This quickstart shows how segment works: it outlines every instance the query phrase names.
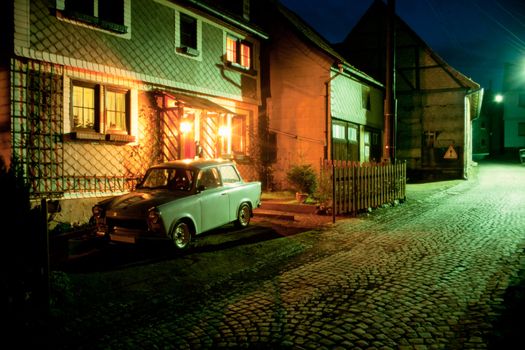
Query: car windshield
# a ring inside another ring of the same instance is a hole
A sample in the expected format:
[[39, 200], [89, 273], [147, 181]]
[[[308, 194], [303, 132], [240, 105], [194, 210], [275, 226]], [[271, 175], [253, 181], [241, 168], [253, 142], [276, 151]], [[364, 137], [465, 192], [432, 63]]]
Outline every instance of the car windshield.
[[176, 191], [191, 191], [194, 180], [194, 174], [192, 170], [181, 168], [154, 168], [149, 170], [139, 188], [156, 189], [166, 189]]

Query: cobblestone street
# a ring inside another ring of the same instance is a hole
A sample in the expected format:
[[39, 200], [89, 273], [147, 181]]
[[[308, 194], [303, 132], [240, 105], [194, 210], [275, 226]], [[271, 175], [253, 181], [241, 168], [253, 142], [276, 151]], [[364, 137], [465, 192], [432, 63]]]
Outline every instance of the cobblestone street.
[[[157, 349], [245, 348], [258, 349], [488, 349], [496, 326], [505, 311], [504, 295], [512, 280], [525, 265], [525, 167], [517, 163], [481, 162], [471, 180], [409, 185], [406, 203], [394, 207], [378, 209], [368, 215], [341, 219], [318, 230], [253, 244], [260, 247], [271, 243], [273, 255], [262, 257], [247, 269], [234, 273], [239, 266], [231, 259], [232, 273], [211, 286], [194, 281], [187, 285], [184, 278], [169, 271], [160, 263], [128, 269], [135, 277], [149, 273], [147, 283], [128, 280], [126, 291], [134, 299], [100, 301], [92, 311], [70, 322], [51, 342], [56, 348]], [[199, 259], [190, 255], [178, 260]], [[288, 252], [278, 255], [279, 246]], [[246, 256], [257, 251], [244, 249]]]

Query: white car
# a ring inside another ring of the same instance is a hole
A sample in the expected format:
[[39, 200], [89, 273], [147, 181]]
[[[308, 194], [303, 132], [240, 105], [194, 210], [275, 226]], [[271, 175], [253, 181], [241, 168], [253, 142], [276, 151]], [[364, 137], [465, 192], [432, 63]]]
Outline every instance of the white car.
[[146, 173], [141, 183], [137, 185], [136, 190], [127, 194], [107, 199], [96, 204], [92, 210], [96, 226], [97, 236], [102, 236], [113, 241], [134, 243], [142, 239], [171, 239], [177, 248], [186, 249], [196, 235], [233, 222], [239, 227], [247, 227], [253, 214], [253, 209], [260, 206], [261, 182], [243, 182], [234, 162], [226, 160], [208, 160], [198, 159], [173, 161], [152, 166]]

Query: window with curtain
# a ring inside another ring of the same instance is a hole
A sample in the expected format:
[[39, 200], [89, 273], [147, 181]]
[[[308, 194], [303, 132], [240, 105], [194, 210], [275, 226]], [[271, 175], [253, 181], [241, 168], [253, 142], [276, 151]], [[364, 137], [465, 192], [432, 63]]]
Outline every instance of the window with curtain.
[[77, 130], [91, 131], [101, 133], [106, 133], [129, 134], [130, 103], [129, 98], [130, 91], [106, 86], [98, 84], [91, 84], [83, 82], [73, 82], [71, 99], [72, 129]]

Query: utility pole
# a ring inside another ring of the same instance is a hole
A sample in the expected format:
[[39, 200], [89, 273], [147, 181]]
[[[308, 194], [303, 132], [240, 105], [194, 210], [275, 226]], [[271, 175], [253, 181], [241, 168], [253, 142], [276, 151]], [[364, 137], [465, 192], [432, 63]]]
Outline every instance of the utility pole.
[[386, 27], [386, 36], [385, 55], [386, 59], [385, 66], [385, 89], [384, 112], [384, 124], [382, 162], [395, 162], [396, 156], [396, 127], [397, 121], [395, 107], [395, 0], [387, 0]]

